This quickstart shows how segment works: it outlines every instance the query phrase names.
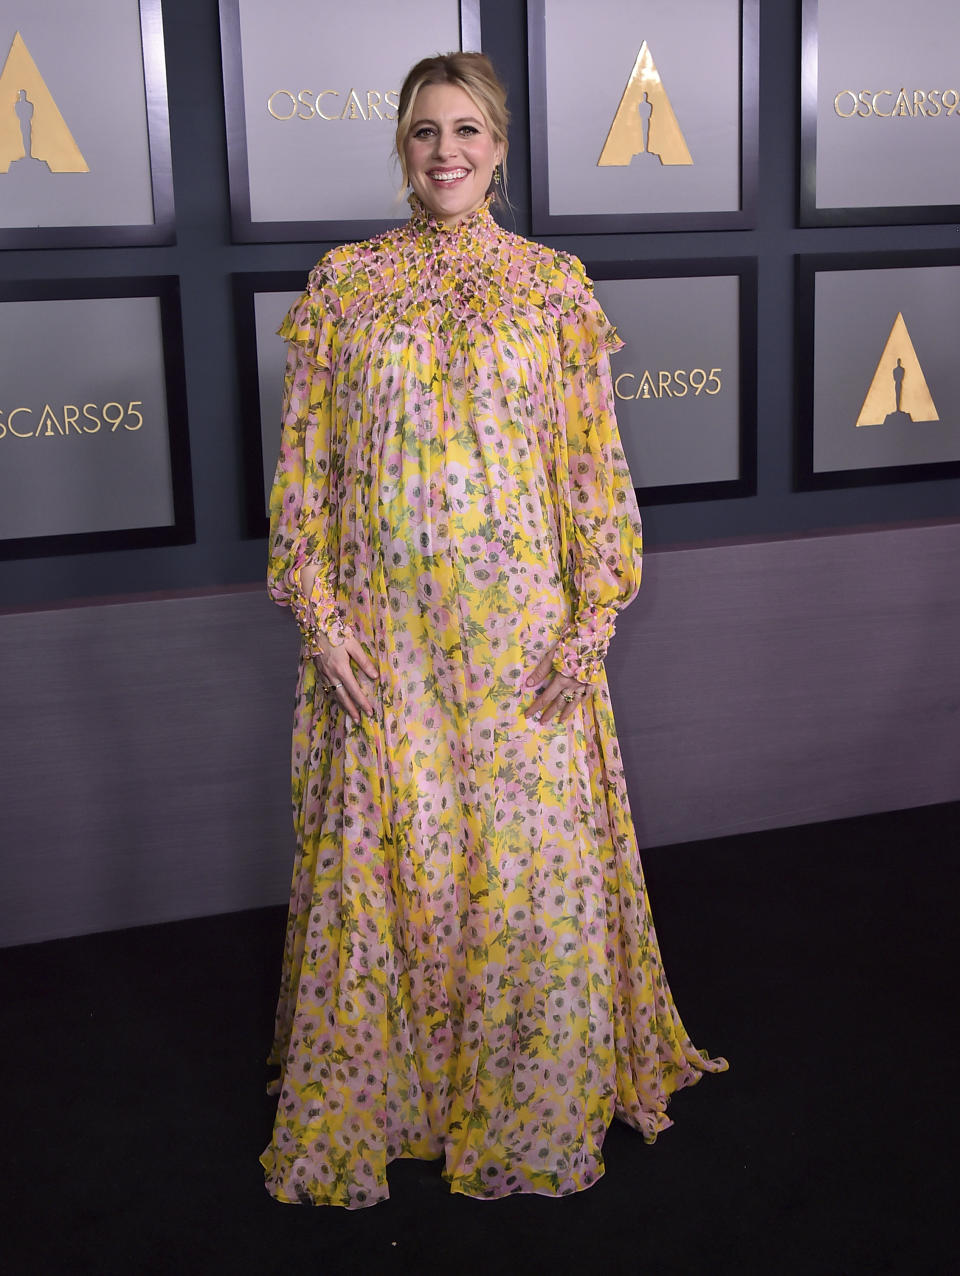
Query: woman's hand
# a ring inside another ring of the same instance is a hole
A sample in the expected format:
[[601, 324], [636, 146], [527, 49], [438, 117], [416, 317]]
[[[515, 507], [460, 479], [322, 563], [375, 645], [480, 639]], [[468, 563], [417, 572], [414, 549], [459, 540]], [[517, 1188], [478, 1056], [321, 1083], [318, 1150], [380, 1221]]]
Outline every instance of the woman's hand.
[[566, 675], [553, 670], [552, 664], [555, 647], [543, 656], [525, 682], [525, 686], [539, 688], [537, 696], [525, 712], [527, 717], [540, 722], [546, 722], [556, 715], [557, 722], [565, 722], [571, 715], [577, 706], [593, 690], [590, 686]]
[[375, 683], [378, 679], [377, 671], [360, 642], [355, 636], [347, 636], [342, 643], [334, 646], [321, 634], [312, 656], [318, 668], [322, 685], [342, 705], [351, 721], [357, 720], [361, 713], [373, 714], [374, 707], [359, 682], [353, 667], [355, 665]]

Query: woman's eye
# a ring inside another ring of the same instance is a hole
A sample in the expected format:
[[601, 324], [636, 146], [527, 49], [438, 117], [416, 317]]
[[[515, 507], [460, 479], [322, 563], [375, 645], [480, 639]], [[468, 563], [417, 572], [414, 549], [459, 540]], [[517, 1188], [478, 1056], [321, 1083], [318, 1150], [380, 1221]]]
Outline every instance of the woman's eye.
[[432, 135], [433, 130], [428, 127], [423, 127], [415, 131], [414, 137], [418, 139], [424, 139]]
[[465, 125], [461, 127], [460, 132], [469, 135], [473, 135], [478, 133], [478, 129], [474, 126], [469, 125]]

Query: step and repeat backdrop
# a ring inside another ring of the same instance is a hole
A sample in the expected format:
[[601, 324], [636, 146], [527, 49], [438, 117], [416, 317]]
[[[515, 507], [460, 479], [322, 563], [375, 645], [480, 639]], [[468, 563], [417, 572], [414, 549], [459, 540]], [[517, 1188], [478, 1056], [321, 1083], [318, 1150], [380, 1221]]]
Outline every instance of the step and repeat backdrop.
[[[580, 0], [528, 0], [523, 84], [512, 67], [510, 95], [525, 133], [512, 136], [514, 166], [529, 159], [528, 220], [533, 236], [593, 245], [584, 256], [601, 301], [626, 344], [612, 359], [618, 414], [632, 476], [645, 506], [762, 498], [757, 464], [766, 431], [789, 432], [793, 493], [960, 477], [959, 249], [834, 252], [830, 237], [845, 227], [950, 224], [960, 219], [960, 18], [951, 0], [914, 0], [907, 22], [899, 0], [802, 0], [798, 7], [796, 223], [809, 231], [795, 257], [793, 286], [776, 299], [796, 348], [789, 420], [761, 420], [758, 411], [758, 290], [763, 288], [763, 254], [742, 251], [762, 208], [759, 0], [673, 0], [673, 4], [593, 0], [587, 18]], [[177, 258], [172, 149], [162, 0], [9, 0], [0, 22], [0, 247], [41, 267], [0, 283], [0, 554], [9, 559], [190, 543], [196, 532], [190, 458], [206, 427], [187, 390], [179, 273], [155, 266]], [[244, 537], [262, 537], [277, 445], [284, 350], [275, 329], [303, 286], [305, 269], [278, 265], [277, 246], [333, 243], [378, 233], [407, 214], [392, 146], [402, 75], [426, 51], [497, 44], [499, 9], [476, 0], [369, 0], [363, 7], [290, 0], [280, 15], [270, 0], [220, 0], [217, 101], [193, 101], [191, 109], [223, 113], [229, 216], [235, 364], [214, 374], [233, 378], [238, 409], [233, 441]], [[36, 250], [95, 249], [88, 275], [52, 280]], [[115, 270], [109, 250], [141, 246], [147, 269], [134, 277]], [[646, 246], [661, 233], [683, 232], [687, 255], [664, 258]], [[727, 252], [696, 252], [700, 234], [727, 233]]]
[[645, 847], [957, 798], [960, 516], [960, 5], [947, 0], [770, 0], [735, 0], [286, 0], [4, 0], [0, 7], [0, 658], [5, 827], [0, 867], [0, 945], [278, 903], [289, 886], [289, 706], [297, 654], [297, 628], [265, 595], [267, 503], [279, 442], [285, 348], [276, 331], [315, 262], [333, 245], [374, 235], [408, 216], [393, 144], [401, 82], [412, 62], [443, 49], [483, 49], [507, 82], [511, 115], [506, 227], [580, 256], [625, 346], [610, 357], [618, 419], [645, 526], [650, 555], [639, 600], [623, 616], [609, 665], [636, 828]]

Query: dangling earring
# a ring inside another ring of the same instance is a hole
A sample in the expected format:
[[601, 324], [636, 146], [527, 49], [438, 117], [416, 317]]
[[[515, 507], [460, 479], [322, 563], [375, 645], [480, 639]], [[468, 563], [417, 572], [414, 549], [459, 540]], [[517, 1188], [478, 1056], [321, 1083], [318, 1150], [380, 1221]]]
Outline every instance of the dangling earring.
[[501, 171], [499, 163], [495, 167], [493, 173], [493, 181], [494, 185], [500, 185], [501, 181]]

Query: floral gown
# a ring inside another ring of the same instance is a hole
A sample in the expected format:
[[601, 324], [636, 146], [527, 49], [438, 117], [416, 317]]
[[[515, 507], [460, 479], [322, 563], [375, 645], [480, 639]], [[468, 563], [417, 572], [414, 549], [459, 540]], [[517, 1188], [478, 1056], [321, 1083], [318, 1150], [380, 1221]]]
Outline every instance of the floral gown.
[[[270, 595], [293, 610], [304, 633], [293, 734], [293, 800], [297, 845], [272, 1062], [281, 1068], [275, 1130], [262, 1159], [269, 1192], [283, 1200], [365, 1207], [387, 1197], [386, 1166], [394, 1157], [443, 1158], [450, 1190], [488, 1199], [522, 1191], [561, 1196], [585, 1188], [603, 1173], [601, 1142], [614, 1114], [652, 1140], [671, 1123], [664, 1112], [671, 1092], [727, 1065], [695, 1050], [673, 1005], [648, 908], [602, 661], [618, 610], [633, 598], [640, 579], [641, 525], [614, 418], [607, 352], [620, 347], [578, 260], [500, 229], [485, 206], [453, 228], [436, 222], [416, 201], [410, 222], [373, 240], [328, 252], [280, 330], [289, 343], [282, 447], [271, 502]], [[340, 642], [348, 625], [379, 668], [374, 715], [353, 724], [320, 686], [311, 654], [319, 631]], [[555, 644], [554, 666], [593, 685], [569, 722], [538, 724], [523, 716], [535, 693], [523, 680]], [[305, 598], [299, 574], [307, 561], [321, 564], [311, 595]]]

